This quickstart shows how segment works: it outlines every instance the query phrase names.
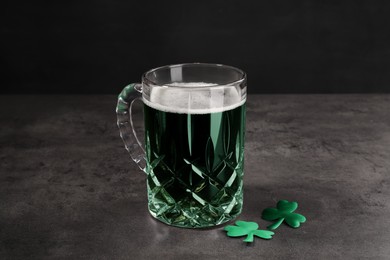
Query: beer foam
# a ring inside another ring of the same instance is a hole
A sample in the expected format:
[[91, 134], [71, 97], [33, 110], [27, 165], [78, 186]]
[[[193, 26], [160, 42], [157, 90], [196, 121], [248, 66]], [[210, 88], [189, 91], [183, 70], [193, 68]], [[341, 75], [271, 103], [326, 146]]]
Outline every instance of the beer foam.
[[148, 101], [144, 96], [143, 100], [145, 104], [155, 109], [170, 113], [203, 114], [221, 112], [233, 109], [240, 106], [245, 103], [245, 96], [242, 100], [241, 93], [241, 89], [230, 86], [220, 86], [216, 84], [200, 82], [192, 83], [185, 83], [175, 82], [165, 86], [157, 87], [152, 88], [150, 94]]

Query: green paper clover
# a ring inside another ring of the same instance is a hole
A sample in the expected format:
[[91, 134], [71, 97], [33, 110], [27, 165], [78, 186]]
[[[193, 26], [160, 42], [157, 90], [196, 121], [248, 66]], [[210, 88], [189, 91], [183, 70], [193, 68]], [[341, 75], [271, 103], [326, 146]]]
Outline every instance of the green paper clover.
[[298, 207], [298, 203], [296, 202], [290, 202], [286, 200], [280, 200], [277, 204], [277, 208], [266, 208], [262, 213], [262, 218], [269, 221], [275, 220], [279, 220], [267, 227], [268, 229], [273, 230], [274, 230], [279, 227], [282, 222], [285, 221], [290, 226], [294, 228], [299, 228], [300, 224], [305, 222], [306, 218], [302, 215], [297, 213], [293, 213]]
[[274, 234], [274, 232], [266, 230], [258, 230], [258, 224], [254, 222], [239, 221], [235, 221], [236, 226], [229, 225], [224, 228], [225, 232], [226, 230], [229, 237], [233, 237], [248, 236], [242, 241], [247, 242], [253, 242], [254, 238], [254, 235], [263, 239], [271, 239]]

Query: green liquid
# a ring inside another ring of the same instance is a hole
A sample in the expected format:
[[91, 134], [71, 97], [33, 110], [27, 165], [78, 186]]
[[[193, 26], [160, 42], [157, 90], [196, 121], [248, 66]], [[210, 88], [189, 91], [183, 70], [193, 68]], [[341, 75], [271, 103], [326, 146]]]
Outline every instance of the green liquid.
[[154, 217], [170, 225], [193, 228], [214, 226], [229, 221], [241, 213], [243, 196], [242, 191], [243, 182], [245, 114], [245, 104], [234, 109], [217, 113], [203, 114], [184, 114], [165, 112], [144, 105], [146, 154], [147, 162], [149, 210]]

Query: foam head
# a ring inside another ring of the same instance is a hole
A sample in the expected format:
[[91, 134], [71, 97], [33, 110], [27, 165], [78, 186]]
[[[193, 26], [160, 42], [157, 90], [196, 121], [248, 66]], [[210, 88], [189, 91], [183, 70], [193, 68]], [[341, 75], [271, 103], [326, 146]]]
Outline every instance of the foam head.
[[145, 104], [155, 109], [166, 112], [194, 114], [203, 114], [221, 112], [228, 110], [230, 110], [242, 105], [245, 101], [241, 94], [241, 89], [231, 86], [222, 86], [210, 83], [199, 82], [193, 83], [180, 83], [176, 82], [165, 86], [153, 87], [150, 93], [149, 100], [144, 97], [143, 100]]

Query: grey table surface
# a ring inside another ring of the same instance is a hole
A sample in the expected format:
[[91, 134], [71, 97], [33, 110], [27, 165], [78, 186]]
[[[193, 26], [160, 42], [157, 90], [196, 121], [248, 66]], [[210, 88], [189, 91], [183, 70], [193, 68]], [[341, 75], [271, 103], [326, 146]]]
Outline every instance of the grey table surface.
[[204, 230], [193, 230], [170, 227], [155, 220], [148, 214], [145, 177], [130, 159], [119, 137], [114, 110], [116, 103], [116, 96], [0, 96], [0, 259], [260, 259], [390, 259], [390, 95], [362, 95], [252, 95], [248, 96], [244, 189], [244, 209], [238, 220], [256, 221], [263, 229], [270, 223], [261, 219], [261, 213], [264, 208], [274, 206], [278, 200], [285, 199], [299, 202], [298, 212], [307, 217], [307, 221], [297, 230], [282, 224], [271, 241], [256, 239], [254, 243], [248, 245], [239, 238], [228, 238], [221, 227]]

